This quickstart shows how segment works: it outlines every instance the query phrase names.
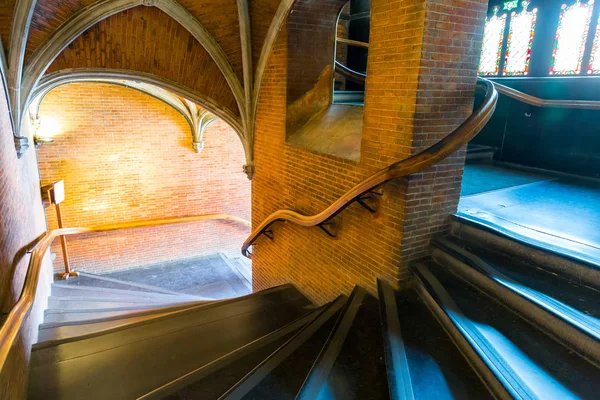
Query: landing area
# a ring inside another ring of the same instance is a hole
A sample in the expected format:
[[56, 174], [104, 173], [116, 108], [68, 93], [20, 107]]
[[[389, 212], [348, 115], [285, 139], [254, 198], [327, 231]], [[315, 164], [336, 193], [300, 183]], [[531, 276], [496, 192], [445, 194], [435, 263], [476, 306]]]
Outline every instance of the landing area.
[[600, 267], [600, 181], [555, 174], [551, 172], [527, 170], [505, 164], [492, 162], [482, 162], [466, 165], [457, 217], [502, 234], [516, 240], [584, 262]]

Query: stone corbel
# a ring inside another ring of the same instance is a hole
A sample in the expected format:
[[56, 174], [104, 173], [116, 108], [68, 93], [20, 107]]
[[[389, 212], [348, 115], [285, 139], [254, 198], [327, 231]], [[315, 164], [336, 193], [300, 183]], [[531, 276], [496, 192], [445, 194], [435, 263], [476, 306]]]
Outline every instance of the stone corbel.
[[26, 150], [30, 147], [28, 138], [23, 136], [15, 136], [14, 138], [14, 142], [17, 155], [18, 158], [20, 158], [25, 154]]
[[190, 112], [192, 119], [193, 123], [192, 132], [192, 145], [195, 151], [199, 153], [203, 150], [204, 146], [204, 142], [203, 138], [205, 130], [209, 125], [217, 119], [217, 117], [208, 111], [204, 109], [199, 107], [194, 103], [188, 100], [185, 100], [187, 106]]
[[250, 163], [243, 166], [243, 171], [247, 176], [249, 180], [252, 180], [254, 175], [255, 170], [254, 163]]

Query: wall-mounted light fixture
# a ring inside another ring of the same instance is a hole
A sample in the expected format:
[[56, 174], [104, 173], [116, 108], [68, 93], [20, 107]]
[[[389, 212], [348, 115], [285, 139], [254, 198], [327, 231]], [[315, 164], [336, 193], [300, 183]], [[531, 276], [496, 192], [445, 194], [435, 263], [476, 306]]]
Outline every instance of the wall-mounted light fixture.
[[31, 120], [34, 128], [34, 144], [39, 147], [40, 145], [54, 142], [54, 136], [60, 134], [61, 130], [60, 124], [56, 118], [50, 117], [44, 117], [44, 119], [38, 118], [35, 120]]
[[54, 141], [54, 139], [49, 137], [45, 137], [37, 136], [37, 135], [33, 137], [35, 146], [40, 146], [43, 144], [53, 143]]

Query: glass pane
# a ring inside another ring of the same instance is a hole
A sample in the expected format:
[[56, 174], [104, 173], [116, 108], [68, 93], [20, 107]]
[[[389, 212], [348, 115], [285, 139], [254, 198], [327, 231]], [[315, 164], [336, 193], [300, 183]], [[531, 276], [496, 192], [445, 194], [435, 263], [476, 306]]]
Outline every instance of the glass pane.
[[578, 0], [576, 3], [568, 7], [563, 3], [555, 39], [555, 44], [550, 74], [579, 74], [581, 70], [582, 59], [585, 47], [585, 43], [591, 18], [594, 0], [589, 0], [588, 4], [583, 4]]
[[506, 14], [499, 17], [496, 15], [500, 7], [498, 6], [493, 8], [493, 16], [490, 18], [486, 18], [483, 40], [483, 44], [480, 58], [479, 73], [481, 75], [497, 75], [499, 71], [499, 66], [502, 48], [503, 39], [506, 21]]
[[506, 56], [503, 74], [508, 76], [517, 75], [527, 75], [529, 68], [531, 52], [531, 46], [533, 41], [538, 8], [534, 8], [531, 12], [526, 11], [529, 5], [529, 1], [522, 1], [523, 10], [520, 13], [512, 12], [511, 16], [507, 47]]
[[592, 48], [590, 62], [588, 68], [588, 74], [600, 74], [600, 17], [599, 17], [596, 31], [593, 44], [592, 43]]

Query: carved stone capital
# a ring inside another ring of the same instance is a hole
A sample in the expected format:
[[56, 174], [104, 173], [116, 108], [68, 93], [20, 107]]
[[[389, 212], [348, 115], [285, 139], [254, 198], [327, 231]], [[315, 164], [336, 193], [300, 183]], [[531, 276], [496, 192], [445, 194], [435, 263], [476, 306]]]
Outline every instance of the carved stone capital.
[[252, 180], [254, 174], [255, 168], [253, 163], [251, 163], [243, 166], [243, 170], [246, 174], [249, 180]]
[[17, 153], [17, 157], [20, 158], [25, 154], [26, 150], [30, 147], [29, 143], [29, 139], [27, 137], [19, 136], [18, 137], [14, 137], [15, 148]]
[[197, 153], [201, 153], [201, 152], [204, 148], [204, 141], [194, 141], [193, 144], [193, 148]]

